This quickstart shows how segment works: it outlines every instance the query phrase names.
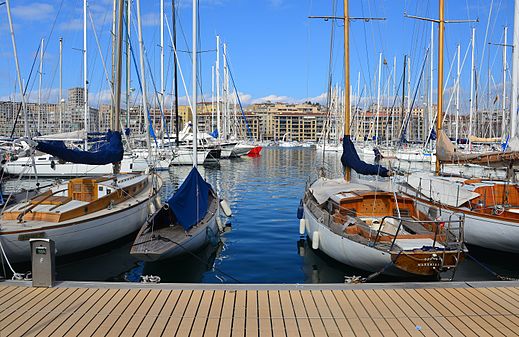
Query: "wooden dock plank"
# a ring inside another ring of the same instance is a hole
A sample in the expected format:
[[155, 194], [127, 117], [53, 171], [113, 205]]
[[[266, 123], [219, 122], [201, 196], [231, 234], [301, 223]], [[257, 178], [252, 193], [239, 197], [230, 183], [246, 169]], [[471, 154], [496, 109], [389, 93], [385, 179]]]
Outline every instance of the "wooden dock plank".
[[216, 290], [213, 295], [213, 298], [208, 318], [204, 335], [207, 336], [217, 336], [220, 320], [221, 313], [223, 306], [225, 294], [225, 290]]
[[159, 311], [154, 323], [148, 333], [148, 336], [162, 336], [163, 331], [165, 328], [174, 310], [182, 295], [183, 291], [179, 290], [171, 290], [173, 291], [168, 291], [167, 298], [166, 302], [162, 306], [160, 311]]
[[282, 314], [284, 321], [286, 332], [287, 337], [299, 337], [299, 331], [296, 316], [294, 310], [289, 291], [280, 291], [279, 295], [280, 297], [280, 301]]
[[193, 294], [193, 290], [183, 290], [181, 295], [177, 302], [175, 307], [168, 320], [166, 326], [165, 324], [164, 330], [161, 334], [164, 336], [175, 336], [181, 321], [188, 306], [190, 302], [192, 294]]
[[258, 293], [258, 307], [259, 329], [259, 335], [262, 336], [272, 337], [273, 333], [272, 328], [272, 323], [271, 319], [269, 301], [268, 294], [268, 290], [259, 290]]
[[246, 324], [246, 316], [247, 298], [246, 300], [247, 293], [244, 289], [236, 291], [235, 299], [234, 310], [231, 335], [238, 337], [238, 336], [243, 337], [245, 334], [246, 328], [245, 330]]
[[148, 314], [148, 313], [154, 305], [162, 291], [157, 289], [151, 289], [142, 303], [138, 306], [136, 311], [129, 317], [129, 320], [122, 330], [120, 329], [121, 325], [116, 329], [110, 330], [109, 336], [121, 335], [126, 336], [133, 334], [138, 330], [143, 322], [147, 320], [153, 320], [156, 318], [153, 316]]
[[84, 288], [80, 289], [70, 296], [51, 312], [36, 324], [31, 324], [28, 330], [24, 334], [24, 336], [43, 336], [50, 335], [55, 330], [71, 315], [79, 308], [87, 304], [87, 303], [98, 291], [98, 289], [89, 289]]
[[204, 291], [202, 299], [191, 330], [190, 336], [196, 337], [200, 337], [204, 336], [206, 326], [209, 315], [209, 311], [211, 307], [211, 304], [213, 299], [214, 291], [208, 290], [209, 291]]
[[246, 290], [246, 319], [245, 324], [246, 330], [245, 337], [258, 337], [259, 333], [258, 310], [258, 299], [256, 290]]
[[471, 336], [515, 336], [519, 330], [519, 288], [513, 287], [506, 288], [486, 287], [475, 288], [429, 287], [409, 289], [299, 290], [173, 290], [147, 288], [137, 289], [71, 288], [32, 288], [0, 285], [0, 294], [5, 294], [0, 305], [0, 335], [19, 336], [182, 336], [326, 336], [444, 336], [448, 337]]
[[77, 289], [71, 288], [61, 288], [51, 294], [51, 296], [46, 297], [43, 302], [38, 303], [24, 312], [24, 313], [11, 322], [2, 329], [2, 333], [7, 336], [16, 335], [21, 335], [31, 328], [31, 326], [37, 323], [42, 319], [56, 307], [70, 296], [74, 294]]
[[298, 328], [301, 336], [314, 336], [308, 315], [305, 307], [299, 290], [289, 290], [290, 297], [292, 302], [297, 324], [298, 324]]

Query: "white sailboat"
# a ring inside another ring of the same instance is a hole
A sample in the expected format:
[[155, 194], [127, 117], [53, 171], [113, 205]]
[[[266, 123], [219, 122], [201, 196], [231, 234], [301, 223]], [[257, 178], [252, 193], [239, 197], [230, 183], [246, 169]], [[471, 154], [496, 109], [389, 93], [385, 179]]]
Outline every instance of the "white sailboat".
[[[78, 162], [96, 160], [114, 162], [114, 173], [108, 176], [93, 178], [77, 178], [56, 186], [27, 200], [19, 202], [4, 210], [0, 223], [0, 242], [5, 255], [12, 263], [30, 260], [29, 238], [47, 238], [54, 241], [58, 256], [66, 255], [94, 248], [127, 235], [138, 229], [158, 202], [158, 193], [162, 185], [162, 180], [155, 173], [135, 174], [122, 174], [118, 172], [118, 163], [122, 158], [124, 152], [117, 122], [113, 131], [108, 135], [109, 142], [96, 152], [77, 152], [69, 149], [60, 148], [57, 152], [52, 146], [39, 142], [38, 147], [44, 146], [47, 151], [57, 153], [69, 159], [77, 155]], [[120, 107], [120, 89], [122, 54], [122, 11], [124, 7], [124, 1], [120, 0], [118, 4], [119, 12], [118, 20], [119, 24], [117, 44], [117, 78], [115, 87], [115, 120], [119, 121]]]
[[[198, 171], [196, 161], [194, 161], [192, 170], [177, 191], [163, 204], [161, 208], [150, 217], [142, 226], [130, 250], [130, 254], [144, 261], [155, 261], [174, 257], [198, 250], [204, 246], [212, 239], [219, 235], [217, 221], [220, 205], [218, 197], [210, 184], [205, 181]], [[192, 158], [198, 158], [197, 135], [197, 58], [193, 56], [192, 83], [192, 101], [193, 124]], [[197, 47], [197, 1], [193, 0], [193, 55], [196, 55]]]

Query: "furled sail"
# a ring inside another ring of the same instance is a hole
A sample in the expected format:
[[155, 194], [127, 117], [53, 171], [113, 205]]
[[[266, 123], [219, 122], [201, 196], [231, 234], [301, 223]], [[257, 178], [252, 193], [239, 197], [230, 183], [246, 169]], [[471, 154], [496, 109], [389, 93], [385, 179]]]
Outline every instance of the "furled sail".
[[203, 219], [207, 213], [209, 202], [209, 193], [212, 188], [210, 184], [205, 181], [198, 171], [196, 167], [193, 167], [191, 171], [174, 195], [167, 200], [167, 203], [174, 214], [177, 220], [183, 227], [187, 231]]
[[475, 164], [496, 167], [507, 167], [511, 164], [514, 165], [519, 163], [519, 151], [511, 151], [501, 152], [497, 151], [482, 153], [461, 153], [451, 142], [446, 133], [442, 130], [439, 135], [436, 146], [436, 156], [441, 163], [452, 163], [456, 164], [460, 163], [469, 164]]
[[349, 167], [356, 171], [357, 173], [365, 175], [378, 175], [384, 177], [389, 177], [389, 170], [381, 165], [374, 165], [368, 164], [360, 159], [352, 141], [351, 142], [350, 136], [345, 135], [343, 139], [343, 153], [341, 157], [341, 162], [345, 167]]
[[63, 141], [38, 141], [37, 150], [59, 158], [64, 161], [75, 163], [93, 165], [103, 165], [120, 162], [123, 158], [124, 150], [120, 133], [116, 131], [108, 131], [105, 138], [104, 142], [97, 146], [94, 151], [86, 151], [78, 149], [73, 149], [67, 148]]

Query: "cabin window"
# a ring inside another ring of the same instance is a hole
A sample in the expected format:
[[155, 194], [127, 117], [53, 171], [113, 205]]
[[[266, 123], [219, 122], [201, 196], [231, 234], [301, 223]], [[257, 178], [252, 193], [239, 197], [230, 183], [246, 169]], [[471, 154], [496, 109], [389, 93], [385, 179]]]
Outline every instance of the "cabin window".
[[111, 194], [111, 189], [106, 189], [106, 193], [109, 194]]
[[103, 190], [103, 186], [99, 186], [98, 188], [99, 192], [102, 192]]
[[39, 161], [43, 160], [47, 160], [47, 158], [38, 158]]

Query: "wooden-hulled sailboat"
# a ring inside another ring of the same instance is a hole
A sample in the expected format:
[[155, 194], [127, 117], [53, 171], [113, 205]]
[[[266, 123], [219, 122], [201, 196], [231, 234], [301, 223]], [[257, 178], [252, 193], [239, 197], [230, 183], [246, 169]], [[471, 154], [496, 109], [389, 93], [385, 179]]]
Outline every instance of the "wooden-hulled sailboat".
[[[169, 198], [166, 203], [143, 224], [130, 250], [130, 254], [144, 261], [154, 261], [174, 257], [198, 250], [219, 235], [217, 221], [219, 210], [219, 200], [211, 185], [204, 180], [197, 170], [197, 162], [193, 160], [193, 168], [185, 180], [174, 195]], [[196, 57], [192, 59], [193, 67], [192, 109], [194, 126], [193, 131], [193, 158], [197, 158], [197, 97], [197, 74]], [[196, 55], [197, 1], [193, 0], [193, 55]]]
[[[415, 203], [411, 198], [399, 197], [394, 193], [380, 190], [370, 185], [350, 182], [351, 168], [361, 174], [377, 175], [388, 177], [391, 173], [385, 168], [378, 165], [370, 165], [361, 161], [350, 138], [350, 117], [349, 90], [345, 90], [345, 131], [341, 161], [345, 169], [344, 179], [335, 179], [319, 178], [306, 190], [298, 216], [301, 220], [300, 230], [302, 235], [306, 231], [314, 249], [319, 249], [334, 259], [351, 266], [371, 272], [380, 272], [384, 274], [396, 276], [438, 276], [440, 272], [455, 267], [463, 257], [464, 250], [462, 234], [454, 235], [450, 227], [462, 225], [462, 220], [454, 219], [448, 223], [435, 221], [417, 209]], [[344, 0], [345, 69], [345, 87], [349, 89], [349, 28], [348, 1]]]
[[114, 175], [95, 178], [77, 178], [53, 187], [47, 191], [13, 205], [5, 210], [0, 221], [0, 241], [7, 257], [12, 262], [30, 261], [30, 251], [29, 238], [48, 238], [54, 241], [58, 256], [75, 253], [94, 248], [125, 236], [137, 230], [147, 218], [149, 211], [158, 201], [158, 193], [162, 185], [162, 180], [155, 174], [119, 174], [119, 163], [123, 156], [124, 151], [119, 130], [120, 97], [122, 26], [122, 11], [124, 0], [119, 0], [119, 27], [117, 45], [117, 76], [115, 88], [115, 113], [113, 127], [115, 131], [108, 133], [106, 142], [95, 152], [71, 150], [51, 143], [38, 142], [38, 148], [51, 154], [77, 162], [97, 160], [98, 165], [114, 163]]
[[[442, 111], [443, 95], [438, 93], [438, 107], [437, 128], [439, 137], [437, 147], [436, 175], [424, 174], [414, 174], [407, 177], [399, 186], [399, 190], [415, 199], [420, 210], [429, 213], [434, 213], [442, 219], [447, 219], [453, 215], [461, 213], [465, 215], [464, 237], [466, 243], [490, 249], [511, 253], [519, 253], [519, 186], [512, 180], [513, 167], [519, 159], [517, 151], [498, 152], [478, 154], [461, 154], [450, 142], [442, 128]], [[440, 176], [441, 165], [446, 163], [472, 164], [508, 168], [509, 180], [473, 179]], [[438, 88], [443, 88], [443, 28], [444, 22], [443, 0], [440, 0], [440, 25], [438, 63]], [[514, 44], [517, 44], [517, 30], [519, 30], [519, 19], [516, 7]], [[441, 207], [441, 212], [436, 211]]]

